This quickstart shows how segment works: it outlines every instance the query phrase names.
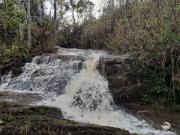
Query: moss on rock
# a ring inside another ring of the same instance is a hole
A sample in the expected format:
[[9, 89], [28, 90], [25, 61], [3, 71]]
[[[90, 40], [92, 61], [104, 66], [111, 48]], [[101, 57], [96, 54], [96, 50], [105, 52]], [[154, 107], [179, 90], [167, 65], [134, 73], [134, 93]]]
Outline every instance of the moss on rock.
[[42, 106], [40, 107], [22, 106], [9, 103], [4, 103], [0, 102], [0, 121], [4, 121], [3, 122], [0, 126], [0, 134], [3, 135], [56, 135], [93, 135], [91, 134], [98, 135], [131, 135], [126, 131], [122, 130], [108, 127], [101, 127], [101, 126], [78, 123], [73, 121], [63, 119], [61, 110], [56, 108], [44, 107]]

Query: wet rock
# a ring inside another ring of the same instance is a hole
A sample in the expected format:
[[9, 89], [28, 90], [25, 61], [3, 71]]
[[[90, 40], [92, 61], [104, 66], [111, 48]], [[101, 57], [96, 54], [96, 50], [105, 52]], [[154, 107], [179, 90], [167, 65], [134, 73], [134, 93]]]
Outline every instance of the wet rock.
[[152, 115], [152, 111], [148, 110], [145, 110], [141, 111], [137, 111], [137, 115], [144, 116], [151, 116]]
[[36, 69], [38, 70], [34, 71], [34, 73], [32, 73], [31, 77], [35, 77], [44, 76], [47, 74], [42, 70], [40, 69]]
[[42, 100], [42, 95], [33, 93], [19, 93], [11, 92], [5, 91], [7, 92], [0, 92], [0, 102], [7, 102], [14, 103], [20, 105], [26, 105], [35, 103], [41, 100]]
[[85, 61], [83, 60], [85, 59], [79, 56], [73, 55], [66, 55], [52, 54], [44, 54], [46, 55], [39, 56], [36, 61], [37, 64], [47, 63], [46, 64], [55, 60], [60, 59], [63, 61], [67, 61], [72, 60], [72, 61], [77, 60]]
[[[9, 103], [8, 108], [15, 107], [17, 107], [16, 111], [11, 112], [9, 109], [5, 109], [4, 112], [0, 111], [0, 118], [3, 118], [5, 121], [4, 125], [0, 127], [0, 134], [3, 135], [50, 135], [48, 134], [57, 135], [108, 135], [130, 135], [128, 132], [123, 130], [114, 128], [99, 126], [80, 123], [75, 122], [68, 120], [66, 120], [62, 118], [62, 114], [60, 109], [45, 107], [35, 107], [23, 108], [19, 105], [17, 106], [10, 104]], [[0, 110], [2, 110], [1, 106], [1, 102], [0, 105]]]
[[109, 83], [109, 88], [114, 100], [116, 104], [120, 104], [124, 102], [131, 102], [138, 99], [139, 98], [138, 93], [142, 92], [146, 86], [144, 82], [143, 75], [143, 74], [140, 70], [138, 62], [138, 58], [134, 55], [126, 54], [128, 55], [116, 56], [110, 55], [102, 60], [101, 61], [101, 65], [103, 65], [99, 67], [100, 71], [107, 79]]
[[4, 121], [0, 120], [0, 125], [3, 125], [4, 123]]
[[23, 69], [19, 67], [22, 67], [23, 65], [24, 64], [19, 64], [15, 66], [11, 65], [0, 66], [0, 79], [1, 81], [1, 77], [8, 74], [11, 70], [12, 73], [12, 77], [15, 77], [19, 75], [23, 72]]
[[172, 126], [171, 131], [173, 131], [177, 133], [177, 135], [179, 135], [180, 133], [180, 113], [178, 112], [172, 112], [169, 110], [158, 110], [154, 108], [155, 107], [151, 105], [147, 105], [141, 104], [137, 102], [132, 102], [134, 103], [126, 103], [125, 105], [127, 110], [135, 116], [141, 119], [143, 119], [149, 122], [154, 128], [161, 129], [161, 125], [166, 121], [170, 122], [170, 123]]

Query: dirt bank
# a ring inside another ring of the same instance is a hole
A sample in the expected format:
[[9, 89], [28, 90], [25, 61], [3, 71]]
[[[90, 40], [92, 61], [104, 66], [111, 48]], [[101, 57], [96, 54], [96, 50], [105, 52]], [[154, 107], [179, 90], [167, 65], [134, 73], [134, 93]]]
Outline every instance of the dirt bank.
[[124, 105], [129, 112], [134, 114], [137, 117], [141, 119], [145, 119], [146, 120], [154, 126], [155, 128], [160, 129], [161, 129], [161, 124], [162, 126], [163, 122], [169, 122], [172, 126], [171, 130], [176, 132], [179, 135], [180, 133], [180, 112], [172, 112], [172, 109], [168, 110], [160, 110], [151, 105], [144, 105], [140, 103], [125, 103]]

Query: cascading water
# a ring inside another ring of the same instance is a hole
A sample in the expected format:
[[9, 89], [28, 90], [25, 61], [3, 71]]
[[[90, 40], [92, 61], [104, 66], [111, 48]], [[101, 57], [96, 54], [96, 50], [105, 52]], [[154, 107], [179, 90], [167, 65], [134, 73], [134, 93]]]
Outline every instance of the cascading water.
[[[42, 95], [44, 100], [39, 102], [38, 104], [52, 106], [62, 109], [63, 115], [66, 119], [73, 120], [78, 122], [94, 124], [119, 128], [129, 131], [130, 133], [134, 133], [142, 135], [176, 135], [175, 133], [167, 131], [162, 131], [154, 129], [150, 124], [143, 120], [139, 120], [135, 117], [129, 114], [122, 110], [116, 108], [113, 102], [113, 99], [109, 91], [108, 87], [108, 83], [106, 79], [101, 75], [97, 69], [97, 66], [99, 63], [100, 58], [105, 56], [107, 54], [104, 52], [87, 50], [69, 49], [64, 49], [60, 48], [57, 55], [51, 56], [41, 56], [35, 57], [31, 63], [27, 63], [24, 68], [24, 72], [19, 76], [14, 78], [10, 78], [11, 76], [10, 74], [2, 79], [0, 87], [0, 91], [4, 90], [8, 91], [25, 92], [29, 92], [38, 93]], [[73, 57], [76, 59], [70, 59], [67, 61], [60, 60], [58, 55], [65, 57]]]

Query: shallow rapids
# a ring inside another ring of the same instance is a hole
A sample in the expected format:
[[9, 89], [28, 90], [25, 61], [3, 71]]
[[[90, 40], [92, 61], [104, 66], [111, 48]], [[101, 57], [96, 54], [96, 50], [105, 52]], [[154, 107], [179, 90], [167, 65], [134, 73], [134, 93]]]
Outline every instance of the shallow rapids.
[[108, 87], [108, 82], [105, 77], [100, 74], [97, 68], [100, 63], [100, 59], [109, 55], [104, 52], [100, 51], [85, 50], [71, 49], [66, 49], [60, 48], [56, 54], [51, 56], [39, 56], [35, 57], [31, 63], [27, 63], [23, 69], [23, 73], [19, 76], [11, 79], [11, 73], [8, 75], [1, 78], [0, 91], [9, 91], [31, 93], [40, 93], [44, 99], [34, 104], [39, 105], [46, 105], [60, 108], [62, 110], [64, 118], [75, 121], [79, 122], [119, 128], [129, 131], [131, 133], [135, 133], [141, 135], [177, 135], [174, 133], [169, 131], [165, 131], [154, 129], [149, 123], [144, 120], [140, 120], [130, 114], [126, 113], [124, 110], [118, 109], [114, 103]]

